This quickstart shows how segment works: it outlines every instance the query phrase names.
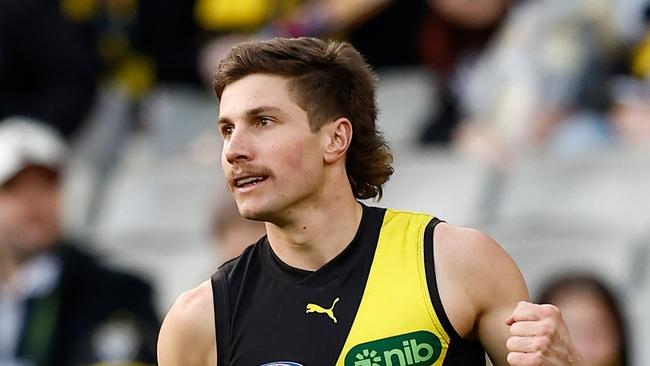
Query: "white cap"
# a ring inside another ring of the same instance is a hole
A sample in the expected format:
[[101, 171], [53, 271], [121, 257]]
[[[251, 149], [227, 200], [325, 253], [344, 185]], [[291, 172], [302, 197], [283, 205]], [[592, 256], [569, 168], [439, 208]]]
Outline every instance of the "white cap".
[[66, 151], [66, 143], [59, 133], [54, 129], [36, 120], [25, 117], [10, 117], [0, 121], [0, 185], [12, 178], [26, 167], [33, 165], [43, 166], [58, 170], [64, 162]]

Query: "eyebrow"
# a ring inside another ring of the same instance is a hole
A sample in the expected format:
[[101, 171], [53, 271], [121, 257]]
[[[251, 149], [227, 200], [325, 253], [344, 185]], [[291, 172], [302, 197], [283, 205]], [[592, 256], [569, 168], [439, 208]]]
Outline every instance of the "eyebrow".
[[[247, 117], [252, 117], [257, 116], [264, 113], [273, 112], [283, 112], [280, 108], [273, 106], [259, 106], [245, 111], [244, 114]], [[231, 119], [227, 117], [220, 117], [217, 124], [232, 123]]]

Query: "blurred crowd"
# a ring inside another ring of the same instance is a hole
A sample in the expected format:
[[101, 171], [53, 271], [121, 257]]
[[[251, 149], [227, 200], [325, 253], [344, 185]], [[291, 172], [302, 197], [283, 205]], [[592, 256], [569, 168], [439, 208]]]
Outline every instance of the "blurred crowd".
[[[54, 365], [155, 364], [155, 342], [161, 312], [170, 305], [168, 296], [157, 295], [169, 283], [144, 269], [126, 269], [109, 260], [111, 247], [96, 245], [94, 241], [119, 243], [117, 252], [140, 253], [142, 257], [173, 257], [183, 250], [166, 247], [156, 252], [136, 241], [177, 241], [177, 248], [192, 242], [208, 243], [206, 271], [196, 273], [195, 283], [208, 277], [218, 264], [236, 255], [265, 232], [262, 224], [242, 220], [213, 175], [183, 174], [179, 167], [202, 165], [218, 176], [217, 100], [211, 95], [213, 74], [221, 57], [236, 43], [259, 38], [308, 36], [347, 39], [364, 55], [380, 76], [416, 69], [432, 92], [422, 96], [427, 107], [412, 123], [390, 120], [391, 124], [413, 129], [406, 140], [387, 140], [395, 150], [450, 151], [482, 164], [499, 176], [529, 154], [569, 157], [620, 147], [650, 148], [650, 0], [54, 0], [1, 0], [0, 5], [0, 366]], [[558, 305], [589, 366], [629, 365], [635, 359], [619, 298], [624, 295], [607, 287], [613, 282], [586, 274], [572, 274], [548, 283], [537, 298]], [[211, 191], [191, 204], [183, 196], [198, 192], [197, 181], [209, 181]], [[131, 228], [136, 235], [109, 235], [119, 226]], [[157, 236], [151, 232], [176, 224], [178, 231]], [[166, 176], [164, 183], [151, 181], [157, 174]], [[166, 268], [166, 272], [184, 273], [185, 268]], [[63, 202], [67, 194], [74, 199], [72, 204]], [[151, 212], [138, 208], [154, 204]], [[184, 215], [173, 215], [180, 205]], [[126, 191], [128, 198], [115, 198]]]
[[218, 59], [234, 44], [243, 40], [285, 36], [312, 36], [345, 38], [355, 45], [374, 67], [423, 66], [432, 70], [440, 91], [436, 95], [437, 112], [422, 122], [420, 143], [465, 143], [476, 134], [486, 135], [517, 150], [528, 142], [561, 146], [574, 130], [591, 130], [591, 140], [610, 138], [632, 143], [647, 142], [648, 132], [637, 116], [647, 109], [648, 41], [648, 12], [645, 0], [581, 0], [560, 4], [555, 1], [495, 0], [468, 1], [312, 0], [279, 0], [251, 1], [207, 0], [186, 1], [168, 0], [61, 0], [53, 2], [6, 0], [1, 4], [2, 52], [0, 117], [25, 115], [46, 120], [70, 138], [86, 121], [99, 89], [114, 87], [137, 103], [159, 86], [180, 85], [209, 90]]

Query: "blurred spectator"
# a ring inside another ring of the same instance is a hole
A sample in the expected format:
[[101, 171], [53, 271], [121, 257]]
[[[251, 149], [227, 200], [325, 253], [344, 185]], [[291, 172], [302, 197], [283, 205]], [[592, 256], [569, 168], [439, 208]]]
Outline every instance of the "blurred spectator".
[[215, 212], [213, 231], [214, 240], [219, 263], [223, 263], [240, 255], [243, 250], [248, 246], [258, 241], [266, 232], [264, 223], [257, 221], [252, 221], [241, 217], [234, 202], [229, 196], [226, 202], [221, 203]]
[[63, 238], [60, 227], [60, 192], [65, 152], [65, 146], [61, 137], [52, 129], [35, 121], [20, 117], [13, 117], [0, 121], [0, 315], [0, 364], [15, 366], [35, 365], [40, 366], [91, 365], [105, 362], [123, 365], [155, 364], [155, 343], [159, 320], [152, 307], [151, 288], [141, 280], [133, 276], [112, 270], [103, 265], [93, 256]]
[[467, 119], [457, 136], [460, 147], [497, 163], [503, 163], [522, 152], [541, 147], [562, 153], [572, 153], [614, 142], [618, 138], [607, 113], [612, 107], [611, 79], [620, 72], [619, 61], [630, 43], [639, 38], [629, 29], [643, 29], [642, 9], [648, 1], [581, 0], [561, 3], [551, 0], [525, 2], [514, 8], [495, 43], [480, 61], [463, 86], [463, 113]]
[[142, 38], [143, 31], [141, 5], [142, 0], [57, 0], [62, 16], [70, 26], [80, 30], [83, 34], [85, 43], [98, 58], [99, 67], [96, 79], [104, 86], [116, 87], [124, 94], [132, 98], [139, 98], [146, 94], [152, 87], [156, 79], [156, 67], [152, 58], [143, 51], [144, 43], [152, 41]]
[[[612, 104], [608, 111], [607, 117], [611, 122], [617, 137], [620, 141], [630, 145], [641, 145], [650, 146], [650, 76], [645, 80], [641, 81], [626, 77], [619, 77], [613, 84]], [[648, 48], [650, 52], [650, 42]]]
[[[289, 37], [312, 36], [326, 38], [346, 38], [353, 43], [374, 67], [409, 66], [420, 64], [422, 59], [418, 49], [418, 36], [424, 20], [430, 8], [426, 0], [406, 1], [380, 0], [272, 0], [242, 3], [256, 4], [256, 11], [242, 12], [244, 5], [223, 6], [224, 0], [199, 0], [196, 4], [202, 4], [205, 10], [207, 4], [211, 4], [211, 11], [201, 17], [204, 21], [198, 22], [203, 29], [208, 29], [207, 24], [214, 30], [219, 30], [215, 37], [205, 38], [199, 54], [199, 65], [202, 77], [208, 84], [212, 83], [214, 72], [219, 61], [232, 46], [247, 39], [264, 39], [276, 36]], [[218, 8], [233, 11], [239, 8], [238, 16], [231, 17], [240, 21], [225, 20], [225, 11], [220, 14]], [[258, 16], [244, 18], [240, 15], [253, 13]], [[210, 23], [204, 20], [211, 16]], [[248, 18], [255, 18], [255, 23]]]
[[[165, 84], [176, 84], [198, 86], [205, 80], [209, 86], [212, 82], [213, 72], [212, 68], [219, 61], [221, 53], [214, 57], [209, 56], [218, 48], [227, 47], [237, 42], [232, 39], [242, 39], [250, 36], [271, 22], [288, 14], [300, 4], [302, 0], [243, 0], [239, 1], [223, 0], [139, 0], [138, 10], [139, 26], [137, 37], [142, 50], [146, 51], [154, 61], [159, 82]], [[205, 77], [200, 72], [200, 66], [205, 64], [210, 70]]]
[[646, 29], [629, 48], [629, 53], [625, 55], [625, 64], [627, 71], [624, 75], [617, 77], [612, 84], [612, 105], [609, 110], [609, 117], [618, 136], [625, 143], [650, 145], [650, 97], [650, 1], [646, 0], [645, 4], [643, 29]]
[[[359, 50], [359, 51], [373, 68], [398, 67], [407, 67], [418, 66], [422, 64], [422, 56], [419, 50], [419, 40], [418, 35], [423, 27], [423, 22], [432, 14], [426, 0], [416, 0], [414, 1], [386, 1], [380, 6], [374, 7], [368, 7], [366, 14], [361, 16], [357, 21], [351, 24], [342, 35]], [[365, 3], [373, 4], [373, 0]]]
[[24, 115], [48, 121], [67, 137], [75, 133], [85, 117], [93, 102], [98, 64], [94, 51], [83, 31], [66, 21], [61, 15], [57, 1], [43, 0], [1, 0], [0, 5], [0, 119], [13, 115]]
[[585, 274], [573, 274], [559, 277], [547, 283], [541, 292], [538, 302], [554, 304], [560, 309], [575, 346], [582, 355], [585, 366], [629, 366], [628, 342], [625, 321], [615, 293], [611, 292], [603, 282], [595, 277]]
[[506, 16], [511, 0], [456, 1], [452, 0], [427, 0], [430, 8], [418, 36], [418, 48], [424, 64], [431, 68], [439, 81], [439, 89], [436, 102], [437, 108], [425, 123], [420, 141], [427, 144], [434, 143], [447, 143], [451, 141], [453, 132], [462, 119], [461, 112], [460, 85], [467, 72], [481, 56], [485, 48], [501, 26]]
[[[200, 74], [205, 83], [210, 85], [218, 62], [231, 46], [250, 38], [288, 37], [307, 36], [346, 38], [359, 50], [373, 67], [418, 66], [425, 65], [436, 75], [439, 88], [433, 105], [437, 106], [425, 123], [420, 139], [421, 143], [447, 143], [451, 138], [453, 130], [461, 118], [458, 97], [457, 78], [462, 78], [463, 70], [476, 59], [503, 21], [511, 0], [483, 0], [479, 1], [435, 0], [396, 1], [388, 0], [333, 0], [275, 1], [249, 2], [256, 4], [254, 11], [243, 12], [244, 4], [224, 6], [225, 0], [203, 0], [196, 3], [204, 9], [210, 9], [199, 18], [204, 20], [198, 23], [205, 29], [207, 24], [221, 32], [203, 44], [198, 57]], [[226, 9], [239, 15], [240, 22], [226, 21]], [[241, 20], [243, 14], [250, 15]]]

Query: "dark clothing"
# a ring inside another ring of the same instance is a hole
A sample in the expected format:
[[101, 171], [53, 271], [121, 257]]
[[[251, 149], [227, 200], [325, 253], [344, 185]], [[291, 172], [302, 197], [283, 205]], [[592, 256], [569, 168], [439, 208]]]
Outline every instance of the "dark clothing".
[[[152, 290], [147, 284], [137, 277], [109, 269], [101, 264], [93, 257], [72, 246], [64, 245], [59, 250], [63, 265], [60, 279], [55, 289], [48, 295], [28, 301], [27, 315], [18, 350], [19, 358], [33, 362], [37, 366], [68, 366], [88, 365], [100, 362], [121, 361], [124, 365], [136, 361], [149, 364], [155, 364], [155, 347], [156, 337], [159, 326], [159, 320], [152, 306]], [[122, 342], [125, 346], [113, 346]]]
[[484, 352], [480, 344], [462, 339], [453, 328], [442, 306], [437, 289], [433, 257], [433, 231], [439, 220], [426, 215], [364, 206], [363, 216], [355, 238], [344, 251], [317, 271], [311, 272], [290, 267], [276, 256], [265, 237], [249, 248], [238, 258], [223, 265], [211, 280], [214, 291], [218, 365], [300, 365], [317, 366], [398, 365], [398, 359], [405, 365], [430, 365], [434, 363], [449, 366], [485, 365]]
[[72, 135], [83, 121], [94, 99], [95, 79], [98, 63], [94, 49], [87, 36], [82, 30], [64, 20], [59, 10], [59, 2], [50, 0], [1, 0], [0, 5], [0, 119], [14, 115], [30, 116], [50, 123], [66, 136]]
[[425, 18], [430, 11], [426, 1], [420, 0], [411, 0], [407, 1], [393, 1], [373, 17], [350, 31], [348, 38], [349, 42], [362, 54], [370, 65], [376, 68], [400, 66], [413, 66], [422, 64], [418, 48], [418, 36]]
[[201, 86], [201, 82], [197, 67], [199, 60], [199, 50], [206, 37], [194, 22], [193, 13], [196, 1], [158, 0], [139, 0], [139, 13], [140, 29], [137, 40], [139, 47], [155, 60], [158, 82], [172, 84], [181, 84], [193, 86]]

